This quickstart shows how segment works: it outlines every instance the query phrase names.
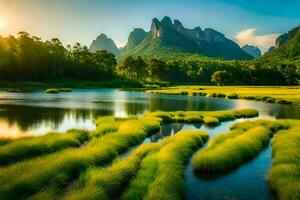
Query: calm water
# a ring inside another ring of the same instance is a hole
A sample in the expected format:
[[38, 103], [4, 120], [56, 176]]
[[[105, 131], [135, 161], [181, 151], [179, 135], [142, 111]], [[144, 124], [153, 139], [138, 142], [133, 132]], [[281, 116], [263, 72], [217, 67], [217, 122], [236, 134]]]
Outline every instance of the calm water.
[[72, 93], [46, 94], [42, 90], [29, 93], [9, 93], [4, 91], [0, 91], [0, 136], [10, 136], [15, 137], [22, 136], [43, 134], [52, 130], [63, 132], [71, 128], [78, 128], [95, 129], [93, 121], [94, 117], [102, 115], [113, 115], [121, 117], [138, 114], [139, 115], [147, 111], [164, 110], [168, 111], [181, 110], [214, 110], [229, 109], [254, 108], [260, 111], [261, 116], [273, 116], [276, 118], [300, 118], [300, 106], [280, 105], [257, 102], [252, 101], [219, 99], [188, 96], [162, 95], [149, 94], [141, 92], [129, 92], [119, 91], [115, 89], [75, 89]]
[[[0, 136], [9, 136], [14, 137], [43, 134], [52, 130], [63, 132], [71, 128], [78, 128], [95, 129], [93, 119], [98, 116], [103, 115], [112, 115], [121, 117], [125, 117], [129, 115], [140, 115], [147, 111], [163, 110], [167, 111], [184, 110], [225, 110], [230, 109], [253, 108], [257, 109], [260, 113], [260, 117], [279, 118], [287, 118], [300, 119], [300, 106], [269, 104], [260, 102], [240, 100], [231, 100], [211, 98], [183, 96], [150, 94], [139, 92], [123, 92], [113, 89], [76, 89], [72, 93], [46, 94], [42, 91], [37, 91], [29, 93], [8, 93], [4, 91], [0, 91]], [[269, 146], [256, 158], [244, 164], [240, 167], [229, 173], [217, 178], [206, 178], [200, 177], [194, 173], [190, 161], [185, 170], [186, 191], [185, 196], [187, 200], [198, 199], [271, 199], [272, 197], [265, 181], [265, 177], [271, 165], [271, 147]], [[206, 127], [199, 124], [192, 125], [180, 124], [172, 124], [164, 125], [161, 131], [155, 135], [145, 139], [144, 143], [161, 141], [164, 137], [176, 134], [179, 130], [192, 129], [199, 129], [208, 131], [212, 139], [216, 135], [227, 131], [231, 125], [239, 120], [225, 122], [216, 127]], [[126, 156], [135, 148], [131, 148], [128, 152], [121, 156]]]

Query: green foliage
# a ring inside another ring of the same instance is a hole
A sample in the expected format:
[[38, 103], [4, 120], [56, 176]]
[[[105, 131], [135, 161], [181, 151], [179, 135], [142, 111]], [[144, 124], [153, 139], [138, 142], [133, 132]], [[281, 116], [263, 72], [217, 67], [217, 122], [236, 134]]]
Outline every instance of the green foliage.
[[18, 139], [7, 144], [3, 146], [0, 146], [0, 165], [5, 165], [13, 163], [22, 160], [28, 159], [42, 155], [48, 154], [68, 148], [75, 147], [79, 147], [83, 142], [88, 140], [88, 134], [86, 131], [72, 130], [64, 134], [54, 133], [49, 133], [44, 136], [36, 137], [31, 137]]
[[[73, 181], [80, 173], [84, 173], [89, 167], [96, 166], [110, 162], [114, 158], [120, 153], [128, 149], [128, 147], [141, 143], [146, 136], [153, 133], [152, 130], [159, 128], [159, 121], [154, 118], [146, 118], [148, 119], [137, 120], [139, 119], [127, 120], [121, 122], [117, 132], [109, 133], [98, 138], [94, 138], [86, 145], [81, 148], [71, 149], [66, 150], [17, 163], [0, 169], [0, 182], [5, 184], [0, 185], [0, 199], [22, 199], [34, 195], [38, 197], [44, 197], [48, 195], [58, 195], [64, 191], [65, 187]], [[45, 194], [45, 191], [52, 193]]]
[[300, 199], [300, 152], [299, 146], [300, 144], [300, 134], [299, 136], [300, 128], [300, 124], [298, 121], [296, 126], [291, 128], [291, 129], [278, 132], [274, 137], [272, 144], [273, 152], [272, 156], [273, 158], [272, 163], [272, 167], [267, 177], [268, 182], [270, 186], [280, 199]]
[[216, 71], [216, 73], [215, 71], [211, 77], [211, 81], [216, 83], [218, 85], [225, 85], [230, 83], [231, 81], [231, 76], [228, 72], [224, 71]]
[[13, 81], [54, 81], [67, 79], [100, 81], [111, 80], [115, 78], [116, 64], [116, 60], [114, 55], [105, 51], [98, 51], [94, 53], [89, 52], [86, 46], [82, 46], [77, 42], [72, 49], [69, 45], [66, 49], [59, 40], [60, 39], [55, 38], [49, 41], [43, 41], [39, 38], [32, 36], [25, 32], [20, 32], [17, 38], [12, 36], [8, 37], [0, 37], [0, 57], [2, 58], [0, 62], [0, 77], [2, 80]]
[[44, 91], [47, 93], [59, 93], [60, 91], [60, 90], [55, 88], [51, 88]]
[[195, 170], [201, 172], [207, 172], [211, 173], [218, 172], [223, 172], [231, 169], [254, 157], [259, 154], [262, 149], [269, 143], [270, 137], [270, 131], [262, 126], [256, 126], [244, 132], [238, 132], [234, 130], [230, 132], [225, 134], [227, 136], [221, 136], [222, 139], [216, 137], [211, 141], [206, 149], [196, 154], [193, 159], [192, 163]]
[[194, 130], [188, 130], [184, 131], [181, 131], [171, 138], [167, 140], [165, 145], [156, 153], [148, 156], [143, 161], [136, 177], [131, 181], [129, 186], [120, 199], [182, 199], [183, 195], [184, 181], [184, 177], [183, 173], [184, 169], [184, 165], [195, 150], [201, 146], [207, 141], [209, 136], [206, 132]]

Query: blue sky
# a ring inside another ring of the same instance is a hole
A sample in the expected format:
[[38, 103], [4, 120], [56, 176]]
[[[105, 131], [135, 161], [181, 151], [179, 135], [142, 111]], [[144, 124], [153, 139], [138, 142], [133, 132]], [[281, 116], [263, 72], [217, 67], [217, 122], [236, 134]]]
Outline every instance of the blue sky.
[[0, 34], [4, 35], [15, 34], [22, 29], [45, 39], [49, 39], [53, 37], [58, 37], [66, 44], [72, 44], [77, 41], [87, 45], [98, 35], [103, 32], [115, 40], [118, 45], [122, 45], [126, 43], [128, 35], [133, 28], [140, 27], [149, 30], [151, 19], [155, 17], [161, 18], [166, 15], [179, 20], [188, 28], [199, 26], [203, 28], [210, 27], [222, 32], [228, 37], [236, 41], [241, 44], [250, 43], [257, 45], [265, 49], [269, 46], [277, 35], [284, 32], [300, 24], [300, 0], [190, 0], [50, 0], [0, 0]]

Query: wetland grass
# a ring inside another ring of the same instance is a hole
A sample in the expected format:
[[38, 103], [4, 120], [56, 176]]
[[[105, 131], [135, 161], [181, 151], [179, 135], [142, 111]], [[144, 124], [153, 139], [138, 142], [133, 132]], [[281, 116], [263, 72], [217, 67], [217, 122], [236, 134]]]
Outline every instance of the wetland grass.
[[184, 166], [188, 159], [194, 151], [204, 144], [208, 139], [208, 134], [203, 131], [193, 130], [179, 131], [176, 135], [169, 139], [169, 142], [160, 149], [157, 153], [147, 156], [143, 161], [140, 169], [136, 177], [131, 182], [129, 186], [121, 198], [122, 199], [182, 199], [183, 195], [184, 181]]
[[139, 169], [141, 161], [147, 154], [152, 153], [158, 150], [162, 145], [158, 143], [151, 143], [149, 144], [144, 144], [137, 148], [131, 155], [127, 157], [122, 159], [118, 159], [110, 166], [106, 168], [91, 168], [87, 170], [87, 172], [80, 177], [78, 185], [71, 190], [67, 194], [63, 199], [78, 200], [83, 200], [87, 199], [91, 200], [95, 199], [102, 199], [102, 200], [115, 198], [116, 196], [120, 195], [122, 191], [126, 186], [132, 177], [136, 174]]
[[296, 122], [297, 126], [292, 127], [288, 130], [282, 130], [275, 134], [272, 144], [273, 153], [272, 156], [272, 167], [267, 177], [267, 180], [271, 188], [275, 193], [278, 199], [289, 199], [293, 200], [300, 199], [300, 137], [300, 121]]
[[232, 169], [240, 165], [244, 162], [248, 160], [253, 158], [259, 154], [263, 148], [267, 146], [270, 140], [271, 132], [270, 130], [261, 126], [256, 126], [251, 128], [244, 132], [237, 130], [233, 130], [223, 135], [215, 137], [212, 141], [210, 141], [207, 148], [201, 151], [194, 156], [192, 160], [192, 164], [195, 171], [212, 173], [217, 172], [221, 173]]
[[163, 123], [181, 122], [182, 123], [202, 123], [210, 125], [214, 125], [219, 123], [220, 122], [232, 120], [240, 118], [248, 118], [257, 117], [259, 114], [256, 110], [252, 109], [240, 109], [242, 110], [224, 111], [185, 111], [167, 112], [159, 111], [147, 113], [144, 114], [144, 116], [149, 116], [156, 117], [161, 119]]
[[75, 130], [71, 130], [66, 133], [62, 134], [58, 133], [49, 133], [43, 136], [35, 137], [20, 138], [18, 139], [9, 141], [9, 143], [3, 146], [0, 146], [0, 166], [10, 164], [22, 160], [24, 160], [39, 156], [41, 155], [48, 154], [68, 148], [81, 146], [83, 142], [87, 141], [89, 136], [87, 131]]
[[[117, 132], [109, 133], [104, 135], [99, 138], [95, 137], [89, 141], [87, 145], [81, 148], [64, 150], [56, 153], [20, 162], [6, 167], [0, 168], [0, 182], [5, 184], [0, 184], [0, 199], [22, 199], [36, 195], [45, 197], [51, 195], [44, 192], [47, 191], [57, 194], [62, 194], [67, 186], [75, 179], [76, 180], [80, 174], [85, 172], [89, 168], [93, 166], [99, 166], [108, 163], [120, 153], [132, 146], [142, 142], [145, 137], [149, 135], [149, 132], [146, 132], [146, 126], [148, 131], [159, 128], [159, 122], [157, 122], [158, 127], [154, 126], [156, 120], [152, 119], [154, 121], [147, 122], [151, 120], [129, 120], [121, 123]], [[149, 123], [151, 126], [154, 129], [149, 129]]]

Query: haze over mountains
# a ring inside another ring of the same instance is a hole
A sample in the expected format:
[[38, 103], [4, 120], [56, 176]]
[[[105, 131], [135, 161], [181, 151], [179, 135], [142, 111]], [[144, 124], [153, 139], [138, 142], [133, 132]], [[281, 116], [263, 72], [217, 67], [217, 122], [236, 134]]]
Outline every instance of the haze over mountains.
[[[160, 22], [156, 17], [152, 21], [150, 32], [147, 32], [140, 28], [135, 29], [130, 33], [127, 44], [121, 52], [121, 56], [138, 55], [149, 56], [153, 57], [165, 55], [176, 52], [177, 53], [193, 53], [211, 57], [218, 57], [226, 59], [245, 60], [253, 58], [253, 57], [240, 48], [235, 42], [225, 37], [225, 35], [211, 28], [207, 28], [203, 30], [199, 27], [195, 27], [194, 29], [188, 29], [183, 26], [180, 21], [176, 20], [172, 21], [171, 17], [164, 17]], [[90, 45], [94, 47], [99, 47], [111, 51], [111, 48], [106, 47], [105, 42], [103, 41], [95, 45]]]
[[260, 57], [262, 55], [260, 49], [258, 47], [250, 45], [244, 45], [242, 48], [244, 51], [251, 55], [255, 58]]

